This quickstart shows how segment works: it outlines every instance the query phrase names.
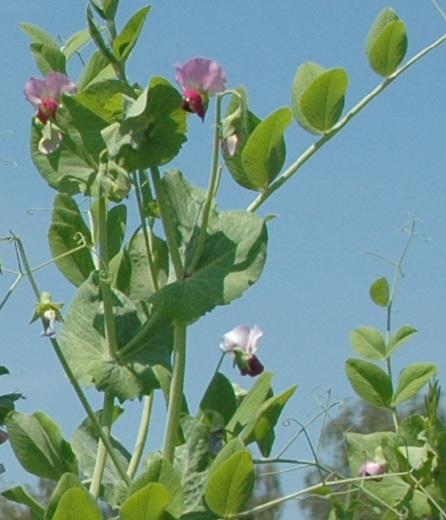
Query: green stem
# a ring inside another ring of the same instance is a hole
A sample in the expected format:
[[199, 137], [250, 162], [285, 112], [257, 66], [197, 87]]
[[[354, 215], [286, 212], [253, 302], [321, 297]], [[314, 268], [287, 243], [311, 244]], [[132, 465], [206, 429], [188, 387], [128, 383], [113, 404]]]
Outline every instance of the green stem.
[[307, 148], [297, 160], [287, 168], [285, 172], [268, 186], [263, 192], [259, 194], [253, 202], [248, 206], [247, 211], [252, 212], [256, 211], [270, 196], [296, 173], [310, 157], [311, 157], [324, 145], [329, 141], [345, 126], [349, 123], [351, 119], [363, 109], [377, 96], [408, 69], [430, 52], [442, 44], [446, 41], [446, 34], [445, 34], [423, 49], [409, 60], [392, 74], [384, 80], [360, 101], [330, 130], [317, 141]]
[[16, 278], [8, 290], [6, 294], [0, 304], [0, 312], [4, 306], [5, 305], [15, 289], [21, 281], [23, 279], [24, 275], [22, 274], [18, 274]]
[[153, 405], [154, 395], [154, 391], [149, 395], [144, 397], [144, 403], [138, 432], [132, 456], [128, 468], [127, 473], [130, 479], [133, 479], [134, 475], [135, 475], [141, 460], [143, 452], [147, 439]]
[[[96, 455], [96, 459], [92, 479], [90, 486], [90, 493], [96, 498], [99, 496], [101, 484], [107, 456], [107, 449], [100, 438]], [[110, 438], [111, 428], [113, 417], [113, 413], [114, 397], [108, 393], [104, 393], [104, 399], [103, 408], [101, 416], [101, 430], [107, 438]]]
[[172, 219], [165, 192], [163, 187], [158, 168], [154, 166], [151, 170], [152, 177], [154, 184], [157, 201], [163, 227], [169, 251], [175, 271], [177, 281], [183, 280], [184, 275], [184, 270], [179, 251]]
[[[113, 448], [108, 438], [103, 431], [97, 417], [66, 360], [57, 340], [54, 338], [49, 338], [56, 355], [63, 369], [73, 388], [87, 415], [94, 426], [108, 453], [123, 481], [130, 485], [130, 480], [125, 471], [121, 466]], [[41, 293], [35, 280], [31, 269], [22, 243], [19, 237], [12, 234], [12, 238], [17, 246], [25, 271], [37, 300], [39, 302]]]
[[174, 452], [178, 433], [179, 423], [183, 394], [184, 377], [185, 373], [186, 349], [186, 323], [175, 320], [173, 324], [174, 328], [174, 357], [172, 378], [170, 388], [165, 434], [164, 433], [163, 453], [164, 457], [171, 462], [174, 460]]
[[154, 263], [152, 252], [151, 243], [147, 230], [146, 219], [144, 213], [143, 204], [141, 194], [141, 184], [135, 171], [132, 175], [134, 184], [138, 210], [141, 224], [146, 251], [146, 253], [149, 265], [149, 269], [153, 287], [155, 292], [159, 289], [158, 279], [157, 278], [156, 267]]
[[[251, 516], [281, 504], [285, 502], [313, 492], [325, 487], [337, 486], [347, 484], [356, 484], [360, 482], [377, 478], [372, 476], [373, 477], [356, 477], [323, 482], [321, 482], [303, 489], [267, 502], [248, 510], [226, 516], [224, 520], [236, 519]], [[398, 473], [392, 473], [384, 474], [380, 477], [384, 478], [384, 479], [397, 476], [406, 476], [408, 472], [402, 472]]]
[[197, 266], [203, 253], [206, 238], [208, 222], [213, 200], [215, 196], [216, 188], [219, 178], [218, 169], [219, 171], [218, 163], [219, 159], [220, 139], [221, 125], [220, 121], [221, 117], [221, 107], [222, 95], [216, 95], [216, 103], [214, 131], [212, 153], [211, 167], [210, 172], [208, 188], [197, 242], [193, 258], [187, 270], [188, 273], [193, 273]]
[[99, 275], [101, 292], [104, 309], [104, 318], [107, 344], [110, 356], [114, 359], [118, 359], [118, 351], [114, 316], [113, 309], [113, 296], [110, 283], [110, 277], [108, 259], [107, 224], [107, 200], [105, 196], [100, 194], [98, 198], [98, 229], [100, 268]]

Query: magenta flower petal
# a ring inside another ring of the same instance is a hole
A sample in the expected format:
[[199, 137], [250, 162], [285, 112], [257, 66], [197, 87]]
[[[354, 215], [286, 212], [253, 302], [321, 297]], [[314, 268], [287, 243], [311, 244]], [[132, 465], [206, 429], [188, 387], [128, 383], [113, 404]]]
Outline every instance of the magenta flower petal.
[[176, 79], [183, 91], [188, 89], [195, 90], [206, 94], [212, 96], [225, 90], [226, 77], [223, 70], [219, 64], [213, 60], [203, 58], [195, 57], [186, 62], [184, 65], [175, 65], [177, 72]]
[[38, 109], [44, 95], [45, 87], [45, 80], [33, 77], [32, 77], [26, 82], [24, 91], [26, 99], [37, 109]]
[[56, 100], [60, 100], [63, 93], [75, 94], [76, 90], [76, 86], [65, 74], [58, 72], [51, 72], [45, 77], [46, 97], [52, 98]]

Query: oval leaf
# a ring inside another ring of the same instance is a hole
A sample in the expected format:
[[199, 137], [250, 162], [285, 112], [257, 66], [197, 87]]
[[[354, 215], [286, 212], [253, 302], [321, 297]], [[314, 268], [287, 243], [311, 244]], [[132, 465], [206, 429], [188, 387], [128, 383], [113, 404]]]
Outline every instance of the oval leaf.
[[208, 505], [211, 510], [218, 515], [224, 517], [239, 512], [250, 496], [254, 485], [254, 467], [250, 453], [246, 451], [238, 451], [231, 456], [212, 473], [207, 484], [205, 492], [205, 498]]
[[286, 154], [286, 150], [283, 136], [284, 132], [291, 122], [292, 116], [291, 110], [287, 107], [283, 107], [270, 114], [267, 118], [257, 125], [251, 134], [243, 150], [241, 158], [242, 166], [249, 183], [253, 189], [260, 191], [264, 190], [278, 175], [284, 163]]
[[406, 342], [411, 336], [417, 332], [417, 329], [409, 325], [402, 325], [399, 329], [390, 339], [387, 349], [387, 357], [389, 356], [396, 350]]
[[370, 360], [383, 360], [386, 356], [386, 349], [384, 339], [380, 331], [372, 327], [367, 327], [358, 327], [351, 332], [350, 339], [354, 351], [360, 355]]
[[353, 388], [360, 397], [374, 406], [388, 408], [392, 399], [392, 385], [389, 376], [379, 367], [369, 362], [356, 359], [349, 359], [346, 363], [346, 374]]
[[373, 282], [369, 289], [369, 293], [370, 297], [375, 304], [382, 307], [386, 307], [388, 305], [390, 292], [388, 281], [385, 277], [381, 277]]
[[134, 520], [138, 519], [151, 520], [161, 520], [164, 516], [167, 507], [171, 500], [171, 496], [165, 486], [159, 483], [150, 483], [132, 495], [125, 501], [120, 510], [120, 520]]
[[402, 370], [399, 376], [397, 388], [392, 402], [392, 406], [395, 406], [415, 396], [418, 392], [437, 372], [437, 368], [435, 365], [428, 363], [418, 363], [409, 366]]
[[315, 62], [307, 62], [298, 67], [298, 68], [293, 81], [292, 90], [292, 99], [291, 105], [294, 117], [299, 124], [301, 126], [306, 130], [312, 133], [318, 133], [316, 129], [311, 126], [304, 115], [301, 108], [301, 99], [303, 95], [312, 83], [322, 74], [327, 70]]
[[302, 114], [316, 133], [324, 133], [330, 130], [334, 126], [341, 116], [345, 100], [345, 94], [348, 84], [348, 78], [346, 72], [341, 68], [335, 68], [322, 73], [307, 89], [302, 95], [300, 102], [300, 106]]
[[67, 490], [60, 500], [57, 508], [52, 520], [103, 520], [103, 517], [94, 499], [85, 489], [76, 487]]
[[150, 6], [145, 6], [139, 10], [130, 18], [120, 34], [113, 40], [113, 50], [118, 60], [123, 62], [128, 58], [138, 39], [150, 10]]
[[365, 49], [368, 60], [371, 67], [376, 73], [384, 77], [390, 76], [397, 68], [404, 58], [407, 48], [407, 39], [406, 28], [404, 22], [400, 20], [394, 10], [386, 8], [379, 13], [372, 26], [367, 36]]

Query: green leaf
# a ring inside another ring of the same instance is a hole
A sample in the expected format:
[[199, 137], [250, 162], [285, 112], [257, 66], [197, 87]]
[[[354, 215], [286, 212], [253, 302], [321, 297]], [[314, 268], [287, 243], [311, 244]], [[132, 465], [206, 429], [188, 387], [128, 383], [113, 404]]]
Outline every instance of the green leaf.
[[150, 6], [145, 6], [139, 10], [130, 18], [120, 34], [113, 40], [113, 48], [115, 55], [120, 62], [125, 62], [128, 58], [138, 39], [150, 10]]
[[171, 500], [171, 496], [167, 489], [161, 483], [149, 483], [143, 488], [128, 498], [120, 508], [120, 520], [164, 520], [166, 509]]
[[[92, 477], [94, 470], [99, 442], [99, 436], [96, 428], [92, 423], [89, 418], [86, 418], [75, 431], [72, 438], [72, 446], [78, 460], [81, 471], [88, 477]], [[116, 488], [121, 482], [121, 477], [114, 464], [109, 457], [107, 457], [102, 478], [102, 485], [106, 488]], [[131, 456], [128, 452], [115, 438], [111, 437], [110, 441], [113, 447], [117, 459], [122, 468], [127, 468]], [[121, 412], [119, 408], [115, 407], [114, 412], [114, 421], [118, 418]], [[96, 414], [100, 422], [101, 415], [101, 411], [97, 411]]]
[[[147, 302], [149, 298], [155, 291], [150, 271], [143, 230], [139, 229], [125, 246], [117, 272], [115, 281], [116, 287], [130, 298], [134, 302], [138, 302], [142, 301]], [[156, 273], [158, 283], [158, 287], [162, 287], [166, 284], [169, 270], [169, 260], [167, 246], [166, 242], [155, 235], [152, 236], [152, 248], [153, 262]]]
[[377, 361], [386, 359], [386, 348], [384, 339], [380, 331], [372, 327], [363, 326], [353, 330], [350, 335], [350, 340], [354, 351], [367, 359]]
[[409, 366], [402, 370], [399, 376], [396, 390], [392, 402], [392, 406], [396, 406], [407, 400], [408, 400], [415, 396], [419, 391], [437, 372], [437, 368], [435, 365], [428, 363], [416, 363]]
[[[244, 211], [219, 213], [211, 207], [208, 230], [201, 259], [194, 273], [183, 280], [168, 284], [153, 295], [150, 299], [156, 309], [171, 318], [177, 317], [183, 321], [192, 322], [219, 305], [225, 305], [237, 298], [259, 278], [265, 261], [267, 240], [267, 232], [264, 220], [249, 212]], [[189, 184], [179, 172], [168, 172], [164, 177], [163, 182], [182, 253], [186, 266], [191, 260], [195, 251], [196, 241], [199, 231], [198, 225], [206, 195], [204, 191]]]
[[168, 163], [179, 153], [182, 145], [186, 140], [186, 113], [181, 107], [181, 94], [166, 80], [159, 77], [151, 78], [149, 85], [135, 101], [129, 100], [127, 113], [122, 121], [113, 123], [102, 131], [102, 135], [110, 155], [128, 171], [134, 171]]
[[106, 20], [113, 20], [116, 14], [117, 9], [119, 5], [119, 0], [103, 0], [103, 8]]
[[43, 520], [44, 518], [45, 510], [43, 506], [32, 496], [31, 496], [27, 490], [20, 486], [17, 486], [6, 490], [1, 493], [3, 497], [13, 502], [27, 506], [32, 512], [35, 515], [36, 519]]
[[61, 498], [68, 489], [77, 488], [84, 488], [76, 474], [70, 473], [64, 473], [61, 477], [50, 497], [48, 505], [45, 514], [44, 520], [51, 520], [53, 517], [57, 508]]
[[341, 115], [343, 109], [345, 93], [348, 85], [348, 80], [346, 72], [342, 68], [326, 69], [316, 63], [307, 62], [299, 66], [293, 81], [291, 105], [294, 117], [305, 130], [315, 134], [320, 134], [329, 131], [336, 123]]
[[70, 252], [79, 247], [82, 242], [88, 245], [92, 242], [90, 232], [83, 219], [75, 200], [68, 195], [64, 194], [57, 194], [54, 201], [51, 223], [48, 233], [48, 237], [51, 253], [57, 266], [64, 276], [74, 285], [78, 286], [86, 280], [94, 267], [90, 252], [86, 247], [70, 254]]
[[259, 409], [267, 399], [271, 391], [271, 383], [273, 376], [273, 374], [269, 372], [264, 372], [258, 378], [247, 394], [246, 394], [236, 412], [231, 419], [226, 428], [231, 434], [236, 435], [250, 422], [256, 417]]
[[208, 507], [215, 513], [224, 518], [240, 511], [249, 498], [252, 492], [255, 478], [254, 471], [254, 467], [250, 453], [246, 451], [238, 451], [231, 456], [212, 473], [208, 481], [205, 492], [205, 497]]
[[58, 191], [73, 195], [80, 192], [85, 192], [91, 183], [95, 171], [82, 151], [77, 148], [67, 135], [65, 135], [58, 149], [52, 153], [47, 155], [41, 153], [38, 148], [39, 142], [42, 136], [42, 125], [34, 120], [33, 122], [31, 140], [31, 157], [36, 167], [49, 186]]
[[256, 442], [263, 456], [267, 457], [270, 455], [275, 437], [274, 429], [284, 407], [296, 390], [297, 385], [294, 385], [280, 394], [272, 397], [264, 402], [255, 418], [248, 424], [241, 435], [241, 439], [247, 444], [251, 442]]
[[387, 307], [389, 300], [390, 291], [388, 281], [384, 276], [375, 280], [370, 287], [369, 292], [370, 297], [375, 304], [382, 307]]
[[209, 478], [217, 468], [231, 457], [235, 453], [240, 451], [244, 452], [246, 451], [245, 444], [241, 441], [239, 437], [235, 437], [227, 443], [220, 451], [217, 455], [212, 464], [209, 470]]
[[82, 29], [74, 34], [66, 41], [61, 50], [65, 56], [66, 60], [68, 60], [90, 42], [91, 38], [90, 33], [88, 29]]
[[392, 335], [389, 341], [387, 349], [387, 358], [392, 354], [408, 340], [411, 336], [417, 332], [417, 329], [409, 325], [402, 325], [394, 335]]
[[219, 413], [224, 418], [224, 424], [227, 424], [235, 412], [237, 405], [233, 387], [230, 381], [222, 374], [218, 372], [214, 376], [209, 384], [203, 397], [200, 403], [200, 408], [203, 412], [210, 411]]
[[380, 12], [372, 25], [367, 37], [365, 47], [367, 58], [372, 69], [379, 75], [386, 77], [390, 76], [397, 68], [404, 58], [407, 50], [407, 36], [404, 22], [399, 19], [395, 11], [390, 8], [385, 8]]
[[237, 135], [239, 141], [234, 155], [229, 154], [226, 148], [222, 145], [222, 153], [227, 167], [234, 180], [240, 185], [249, 189], [256, 189], [256, 183], [255, 185], [244, 170], [242, 163], [242, 152], [251, 134], [260, 122], [260, 119], [248, 109], [248, 104], [247, 93], [244, 87], [237, 87], [237, 91], [241, 97], [242, 101], [235, 95], [231, 96], [227, 109], [226, 116], [222, 121], [223, 131], [223, 137], [227, 137], [234, 133]]
[[96, 51], [90, 58], [83, 70], [77, 82], [77, 88], [80, 93], [89, 86], [98, 81], [113, 79], [115, 77], [115, 73], [113, 67], [104, 55], [100, 51]]
[[15, 455], [21, 464], [28, 472], [41, 477], [57, 481], [64, 473], [69, 472], [77, 473], [77, 462], [69, 444], [64, 440], [59, 426], [48, 416], [42, 412], [36, 412], [32, 415], [27, 415], [17, 412], [13, 412], [7, 417], [6, 424], [10, 442]]
[[116, 59], [112, 52], [105, 42], [104, 38], [102, 37], [101, 30], [97, 25], [94, 19], [90, 6], [87, 6], [87, 21], [88, 27], [91, 37], [99, 50], [104, 56], [110, 64], [116, 63]]
[[110, 209], [107, 216], [107, 225], [108, 251], [107, 253], [110, 260], [119, 253], [121, 247], [125, 236], [127, 219], [127, 207], [123, 204], [119, 204]]
[[51, 72], [60, 72], [66, 74], [66, 59], [63, 53], [56, 47], [46, 45], [42, 43], [32, 43], [30, 46], [32, 54], [41, 73], [45, 76]]
[[103, 517], [94, 499], [85, 489], [74, 487], [66, 491], [61, 498], [52, 520], [103, 520]]
[[346, 374], [353, 388], [360, 397], [374, 406], [387, 408], [391, 406], [392, 394], [392, 384], [388, 375], [379, 367], [369, 362], [356, 359], [349, 359], [346, 363]]
[[32, 42], [42, 44], [48, 47], [51, 47], [60, 50], [57, 41], [50, 36], [46, 31], [39, 27], [33, 24], [25, 22], [18, 23], [20, 29], [27, 34], [30, 38]]
[[166, 510], [166, 512], [171, 514], [174, 518], [180, 518], [183, 508], [183, 492], [181, 484], [181, 479], [179, 474], [168, 460], [163, 458], [159, 453], [152, 453], [146, 462], [145, 469], [137, 479], [132, 482], [128, 490], [127, 497], [129, 497], [150, 483], [160, 483], [166, 488], [172, 498]]
[[346, 92], [348, 84], [348, 78], [346, 72], [340, 68], [334, 68], [321, 73], [300, 96], [299, 103], [301, 113], [315, 133], [324, 133], [329, 131], [337, 122], [341, 116], [344, 105]]
[[244, 171], [246, 180], [252, 189], [259, 191], [263, 191], [277, 176], [280, 172], [285, 160], [286, 152], [285, 143], [283, 137], [284, 132], [291, 122], [292, 118], [291, 110], [287, 107], [277, 109], [263, 121], [257, 125], [250, 135], [243, 149], [241, 157], [242, 167]]
[[[120, 400], [131, 399], [149, 393], [157, 384], [151, 367], [159, 364], [170, 368], [170, 360], [172, 337], [170, 325], [158, 319], [145, 334], [140, 335], [137, 345], [127, 354], [121, 356], [119, 362], [111, 358], [106, 341], [102, 299], [99, 284], [98, 276], [95, 271], [87, 281], [80, 286], [70, 306], [61, 331], [60, 345], [68, 363], [81, 384], [88, 385], [94, 384], [98, 390], [103, 390], [115, 394]], [[118, 351], [134, 338], [148, 318], [122, 293], [113, 289], [113, 303]]]

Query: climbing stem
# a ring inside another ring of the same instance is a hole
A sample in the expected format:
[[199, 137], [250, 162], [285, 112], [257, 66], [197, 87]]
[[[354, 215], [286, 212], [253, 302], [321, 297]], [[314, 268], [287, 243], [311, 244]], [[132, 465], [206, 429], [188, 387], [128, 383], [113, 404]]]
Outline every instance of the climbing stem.
[[137, 436], [132, 456], [128, 468], [127, 473], [130, 479], [133, 479], [140, 463], [145, 445], [147, 440], [154, 398], [154, 392], [152, 391], [150, 395], [144, 397], [144, 402]]

